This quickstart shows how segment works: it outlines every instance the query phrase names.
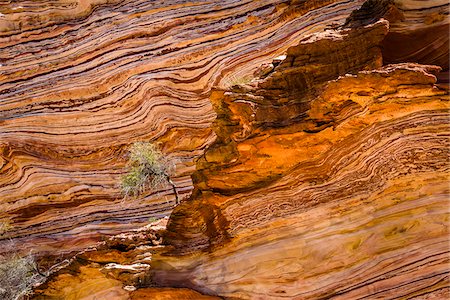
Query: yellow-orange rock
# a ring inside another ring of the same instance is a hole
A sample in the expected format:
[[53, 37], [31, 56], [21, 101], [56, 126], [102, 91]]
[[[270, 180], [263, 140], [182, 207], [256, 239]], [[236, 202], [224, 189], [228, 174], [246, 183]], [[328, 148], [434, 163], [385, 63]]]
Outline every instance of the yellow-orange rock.
[[[35, 299], [134, 299], [154, 297], [165, 299], [214, 299], [204, 294], [223, 296], [230, 299], [366, 299], [375, 298], [442, 299], [449, 296], [449, 250], [448, 205], [449, 194], [448, 3], [443, 0], [299, 1], [295, 0], [219, 1], [68, 0], [42, 1], [7, 2], [0, 6], [0, 222], [8, 224], [8, 231], [0, 233], [0, 251], [34, 252], [40, 257], [39, 264], [45, 270], [61, 259], [63, 268], [53, 273], [45, 284], [35, 289]], [[161, 233], [149, 230], [129, 232], [152, 218], [170, 214], [175, 201], [169, 186], [123, 203], [116, 184], [124, 171], [126, 149], [133, 141], [155, 140], [170, 157], [178, 161], [175, 182], [182, 197], [189, 198], [192, 190], [191, 173], [196, 187], [192, 196], [173, 211], [162, 247]], [[78, 252], [111, 234], [126, 232], [84, 251]], [[155, 283], [172, 288], [153, 288]], [[64, 259], [75, 254], [68, 265]]]
[[[191, 287], [202, 292], [237, 299], [353, 299], [435, 297], [448, 294], [449, 234], [448, 218], [450, 137], [448, 122], [450, 105], [448, 91], [435, 85], [440, 67], [410, 63], [381, 66], [381, 43], [387, 31], [387, 22], [381, 21], [366, 26], [314, 35], [289, 50], [287, 58], [266, 78], [227, 92], [219, 91], [211, 96], [219, 117], [214, 125], [218, 138], [198, 162], [199, 171], [194, 174], [196, 189], [191, 199], [176, 207], [169, 220], [166, 242], [172, 246], [165, 254], [158, 255], [153, 263], [153, 278], [162, 285]], [[318, 47], [333, 54], [309, 65], [305, 61], [319, 52]], [[358, 56], [347, 56], [345, 46], [350, 47]], [[294, 65], [300, 56], [305, 65]], [[277, 89], [285, 93], [279, 97], [274, 96]], [[366, 39], [357, 38], [362, 31]]]
[[182, 197], [188, 197], [193, 189], [190, 175], [194, 169], [193, 159], [201, 155], [214, 138], [210, 125], [216, 116], [208, 99], [212, 85], [228, 86], [233, 78], [252, 73], [260, 64], [284, 53], [288, 47], [298, 42], [305, 34], [319, 31], [333, 23], [343, 23], [348, 15], [362, 4], [363, 0], [349, 2], [341, 0], [313, 1], [264, 0], [252, 1], [204, 1], [82, 0], [6, 2], [0, 5], [0, 220], [10, 220], [12, 227], [6, 235], [0, 237], [0, 251], [8, 251], [4, 242], [11, 238], [22, 245], [21, 250], [50, 255], [78, 251], [98, 241], [104, 235], [116, 234], [141, 226], [151, 217], [161, 217], [170, 213], [176, 200], [169, 186], [123, 203], [117, 187], [120, 177], [124, 172], [125, 156], [128, 145], [136, 141], [149, 140], [159, 143], [166, 154], [178, 161], [176, 175], [173, 179]]
[[34, 289], [33, 299], [66, 299], [70, 300], [109, 299], [121, 300], [138, 299], [159, 299], [163, 300], [174, 299], [212, 299], [220, 298], [203, 295], [195, 291], [183, 288], [141, 288], [152, 283], [148, 273], [153, 253], [160, 250], [161, 232], [165, 227], [168, 219], [164, 218], [139, 229], [112, 237], [107, 240], [76, 256], [68, 263], [51, 275], [44, 284]]
[[384, 63], [415, 62], [425, 64], [431, 64], [441, 66], [443, 70], [438, 79], [448, 85], [449, 53], [450, 22], [448, 1], [442, 0], [412, 1], [410, 0], [369, 0], [364, 3], [360, 9], [352, 13], [351, 17], [347, 21], [347, 26], [357, 27], [363, 24], [368, 24], [381, 17], [387, 19], [390, 23], [390, 30], [382, 45]]
[[217, 300], [222, 298], [204, 295], [199, 293], [192, 290], [186, 289], [157, 288], [148, 288], [144, 289], [140, 289], [135, 292], [131, 293], [131, 300], [142, 300], [146, 299], [159, 300], [181, 300], [179, 299], [188, 300]]

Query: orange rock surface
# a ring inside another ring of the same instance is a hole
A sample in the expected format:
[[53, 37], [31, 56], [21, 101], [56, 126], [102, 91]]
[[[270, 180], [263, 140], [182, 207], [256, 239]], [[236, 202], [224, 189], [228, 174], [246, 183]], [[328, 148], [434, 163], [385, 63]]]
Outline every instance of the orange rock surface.
[[150, 140], [160, 144], [164, 153], [177, 161], [177, 174], [173, 179], [182, 198], [188, 197], [193, 189], [190, 175], [194, 170], [194, 161], [215, 138], [210, 124], [216, 117], [209, 100], [209, 93], [213, 85], [228, 86], [236, 78], [252, 73], [257, 66], [281, 54], [305, 34], [320, 31], [332, 23], [342, 23], [351, 12], [362, 4], [362, 0], [352, 2], [337, 0], [304, 2], [280, 0], [236, 1], [153, 1], [59, 0], [55, 1], [28, 1], [10, 2], [0, 5], [0, 220], [8, 220], [13, 227], [0, 240], [13, 239], [27, 251], [31, 250], [48, 255], [78, 251], [107, 235], [114, 234], [142, 226], [149, 217], [161, 217], [170, 213], [175, 203], [175, 198], [169, 186], [123, 203], [118, 188], [120, 177], [125, 171], [125, 155], [129, 145], [135, 141]]
[[[442, 299], [450, 297], [449, 179], [450, 153], [448, 69], [449, 45], [449, 3], [444, 0], [337, 0], [315, 1], [291, 0], [155, 1], [133, 0], [43, 0], [34, 1], [10, 1], [0, 6], [0, 252], [34, 253], [42, 270], [53, 270], [45, 283], [34, 288], [34, 299]], [[183, 201], [176, 208], [171, 186], [167, 186], [124, 201], [117, 185], [125, 171], [127, 149], [135, 141], [153, 141], [178, 165], [173, 180]], [[153, 219], [171, 215], [151, 225], [142, 227]]]
[[154, 279], [162, 285], [183, 286], [234, 299], [337, 299], [408, 298], [448, 294], [449, 238], [448, 216], [450, 135], [448, 123], [450, 104], [448, 90], [437, 87], [435, 75], [442, 69], [438, 66], [407, 63], [382, 66], [382, 42], [388, 31], [388, 21], [380, 21], [365, 26], [326, 32], [307, 37], [297, 45], [288, 49], [286, 59], [267, 77], [228, 91], [216, 91], [211, 98], [218, 115], [214, 128], [218, 138], [198, 161], [194, 176], [196, 189], [191, 199], [176, 207], [170, 218], [165, 242], [173, 247], [156, 257], [152, 266]]
[[184, 300], [219, 299], [221, 298], [203, 295], [195, 291], [184, 288], [144, 288], [151, 285], [152, 280], [148, 272], [153, 253], [158, 252], [161, 248], [161, 234], [168, 220], [165, 218], [138, 229], [124, 234], [117, 235], [77, 255], [68, 262], [62, 262], [64, 266], [52, 274], [45, 283], [34, 289], [33, 299], [67, 299], [78, 300], [111, 299], [124, 300], [137, 299]]

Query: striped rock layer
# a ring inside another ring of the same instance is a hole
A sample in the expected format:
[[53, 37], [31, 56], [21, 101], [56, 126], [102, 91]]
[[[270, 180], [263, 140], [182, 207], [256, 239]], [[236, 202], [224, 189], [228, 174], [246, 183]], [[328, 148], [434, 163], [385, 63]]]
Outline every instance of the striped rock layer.
[[348, 24], [339, 30], [330, 30], [309, 36], [287, 50], [287, 57], [262, 78], [247, 84], [213, 92], [211, 98], [217, 117], [213, 127], [218, 137], [197, 162], [197, 171], [193, 176], [196, 189], [190, 199], [175, 208], [169, 220], [165, 241], [170, 247], [153, 260], [153, 278], [161, 285], [190, 287], [205, 293], [232, 299], [343, 299], [441, 299], [450, 296], [449, 257], [449, 152], [450, 146], [448, 89], [436, 85], [439, 66], [408, 63], [383, 65], [384, 44], [389, 34], [389, 21], [381, 20], [370, 24]]
[[327, 25], [343, 23], [350, 13], [361, 5], [363, 1], [292, 1], [282, 0], [168, 1], [152, 1], [60, 0], [8, 2], [0, 5], [0, 221], [10, 224], [9, 230], [0, 237], [1, 249], [6, 250], [10, 238], [23, 249], [51, 254], [82, 249], [103, 235], [112, 234], [140, 226], [150, 217], [159, 217], [170, 213], [176, 201], [170, 186], [124, 201], [118, 188], [120, 177], [125, 171], [126, 155], [129, 145], [136, 141], [152, 141], [159, 144], [164, 152], [177, 163], [177, 173], [173, 179], [182, 197], [188, 197], [192, 190], [191, 174], [196, 166], [192, 163], [216, 137], [210, 126], [216, 116], [208, 97], [213, 86], [230, 86], [236, 80], [252, 73], [261, 63], [270, 61], [307, 34], [323, 30]]
[[65, 263], [65, 267], [52, 274], [45, 283], [34, 289], [32, 299], [41, 300], [57, 299], [72, 300], [104, 299], [125, 300], [141, 299], [164, 300], [217, 300], [222, 298], [204, 295], [190, 289], [170, 288], [138, 288], [149, 284], [151, 278], [148, 273], [152, 256], [161, 246], [161, 234], [167, 222], [167, 218], [163, 218], [141, 228], [117, 235], [109, 238], [95, 247], [77, 254], [71, 260], [70, 264]]
[[[416, 298], [448, 298], [448, 119], [448, 2], [441, 0], [298, 1], [294, 0], [153, 1], [59, 0], [0, 3], [0, 220], [9, 230], [0, 233], [0, 252], [13, 248], [53, 257], [81, 250], [103, 237], [143, 225], [149, 217], [169, 215], [176, 201], [169, 186], [123, 202], [117, 185], [126, 170], [126, 151], [134, 141], [155, 141], [170, 158], [177, 162], [177, 174], [172, 178], [185, 201], [173, 211], [165, 234], [166, 252], [153, 258], [151, 281], [163, 285], [192, 288], [203, 293], [235, 299]], [[72, 265], [53, 276], [36, 297], [139, 299], [151, 297], [208, 298], [189, 289], [152, 289], [126, 291], [121, 287], [135, 276], [105, 272], [106, 264], [133, 264], [147, 259], [146, 249], [140, 247], [121, 254], [113, 247], [81, 257], [84, 265]], [[285, 53], [286, 59], [271, 59]]]

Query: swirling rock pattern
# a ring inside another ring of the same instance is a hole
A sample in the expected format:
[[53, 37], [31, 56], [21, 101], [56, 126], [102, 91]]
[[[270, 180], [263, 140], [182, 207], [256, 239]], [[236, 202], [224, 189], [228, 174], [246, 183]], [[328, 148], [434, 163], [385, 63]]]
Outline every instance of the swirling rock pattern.
[[217, 91], [212, 94], [212, 101], [218, 116], [214, 126], [218, 138], [198, 161], [194, 180], [196, 188], [191, 199], [176, 207], [170, 218], [165, 240], [171, 248], [156, 258], [152, 266], [154, 279], [162, 285], [191, 287], [203, 292], [236, 299], [388, 299], [424, 297], [438, 299], [449, 295], [449, 232], [448, 219], [450, 138], [448, 123], [450, 104], [448, 90], [435, 85], [440, 66], [405, 63], [382, 66], [383, 43], [388, 33], [388, 21], [382, 20], [375, 23], [328, 31], [304, 38], [298, 45], [288, 49], [286, 58], [266, 77], [228, 91]]
[[70, 264], [63, 262], [65, 266], [52, 274], [51, 278], [44, 284], [38, 287], [34, 291], [33, 299], [63, 299], [67, 300], [110, 299], [124, 300], [135, 299], [147, 299], [176, 300], [181, 299], [185, 300], [216, 299], [220, 298], [207, 296], [188, 289], [158, 288], [144, 288], [136, 289], [136, 286], [143, 286], [149, 279], [147, 272], [154, 252], [160, 247], [161, 240], [161, 233], [167, 222], [167, 217], [140, 228], [126, 233], [114, 236], [92, 248], [78, 254], [72, 258]]
[[388, 34], [382, 44], [384, 63], [416, 62], [424, 64], [432, 64], [441, 66], [444, 70], [439, 75], [438, 79], [448, 85], [448, 77], [449, 61], [448, 48], [450, 32], [449, 6], [447, 1], [433, 0], [419, 1], [414, 1], [404, 0], [400, 1], [388, 0], [370, 0], [365, 2], [361, 9], [355, 11], [347, 21], [347, 26], [358, 26], [371, 23], [372, 21], [382, 17], [390, 21], [390, 29]]
[[[283, 53], [306, 34], [323, 30], [327, 25], [343, 23], [348, 15], [364, 1], [292, 1], [284, 0], [236, 1], [153, 1], [59, 0], [7, 2], [0, 6], [0, 220], [8, 220], [13, 226], [0, 240], [13, 239], [23, 251], [33, 249], [38, 252], [57, 255], [62, 252], [79, 250], [99, 239], [100, 235], [113, 234], [139, 226], [150, 217], [168, 215], [172, 209], [175, 200], [169, 187], [123, 202], [116, 185], [124, 171], [126, 148], [134, 141], [151, 140], [160, 144], [164, 152], [178, 162], [174, 180], [182, 197], [188, 197], [192, 189], [190, 175], [195, 167], [193, 162], [215, 138], [210, 125], [216, 116], [208, 99], [212, 85], [227, 86], [236, 77], [252, 74], [256, 67]], [[1, 251], [8, 250], [4, 243]]]
[[[48, 282], [36, 290], [38, 299], [87, 299], [98, 298], [135, 299], [153, 297], [209, 299], [190, 289], [123, 289], [124, 285], [138, 286], [147, 280], [168, 286], [193, 288], [202, 293], [236, 299], [414, 298], [441, 299], [449, 296], [448, 180], [449, 176], [448, 91], [438, 70], [448, 71], [448, 4], [442, 0], [357, 1], [237, 0], [212, 1], [58, 0], [9, 2], [0, 5], [0, 221], [8, 220], [8, 231], [0, 237], [0, 252], [7, 251], [10, 238], [15, 248], [25, 252], [33, 248], [52, 266], [55, 257], [85, 248], [104, 236], [136, 228], [150, 217], [170, 214], [175, 200], [169, 187], [123, 203], [116, 184], [124, 172], [126, 147], [135, 141], [150, 140], [160, 144], [163, 151], [177, 162], [176, 186], [186, 200], [173, 211], [165, 236], [166, 248], [153, 256], [152, 273], [147, 262], [160, 241], [154, 232], [139, 233], [127, 242], [127, 234], [74, 257], [71, 264], [51, 276]], [[194, 193], [190, 176], [196, 167]], [[244, 85], [254, 73], [261, 77]], [[286, 58], [271, 59], [286, 53]]]

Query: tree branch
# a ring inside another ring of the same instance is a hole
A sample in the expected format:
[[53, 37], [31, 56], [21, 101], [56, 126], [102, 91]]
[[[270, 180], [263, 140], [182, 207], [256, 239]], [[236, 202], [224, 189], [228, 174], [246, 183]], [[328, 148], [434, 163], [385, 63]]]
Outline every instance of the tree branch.
[[165, 175], [167, 180], [172, 187], [173, 190], [176, 198], [176, 204], [179, 204], [179, 197], [177, 192], [176, 187], [174, 183], [166, 173]]

